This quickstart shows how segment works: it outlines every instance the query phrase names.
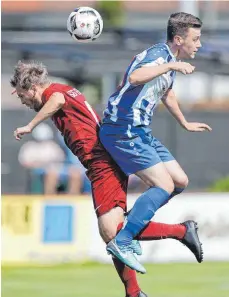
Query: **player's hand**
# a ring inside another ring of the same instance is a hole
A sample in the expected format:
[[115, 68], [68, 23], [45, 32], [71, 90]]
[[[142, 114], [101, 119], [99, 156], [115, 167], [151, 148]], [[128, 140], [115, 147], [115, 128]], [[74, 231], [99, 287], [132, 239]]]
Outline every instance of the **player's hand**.
[[187, 131], [192, 132], [197, 132], [210, 131], [208, 132], [212, 131], [212, 128], [206, 124], [204, 123], [193, 122], [189, 122], [185, 124], [184, 127]]
[[27, 125], [27, 126], [17, 128], [14, 132], [14, 136], [16, 140], [21, 140], [23, 135], [26, 134], [28, 134], [32, 132], [31, 128]]
[[182, 62], [171, 62], [169, 66], [170, 66], [170, 69], [175, 71], [180, 72], [184, 74], [189, 74], [193, 73], [194, 69], [195, 71], [195, 66], [191, 65], [190, 63]]

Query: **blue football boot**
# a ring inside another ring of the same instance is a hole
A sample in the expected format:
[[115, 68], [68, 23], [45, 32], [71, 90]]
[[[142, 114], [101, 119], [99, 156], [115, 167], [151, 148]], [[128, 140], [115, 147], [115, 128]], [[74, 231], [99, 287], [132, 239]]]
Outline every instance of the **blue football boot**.
[[132, 240], [131, 246], [133, 253], [134, 253], [139, 256], [142, 255], [142, 249], [139, 241], [137, 240]]

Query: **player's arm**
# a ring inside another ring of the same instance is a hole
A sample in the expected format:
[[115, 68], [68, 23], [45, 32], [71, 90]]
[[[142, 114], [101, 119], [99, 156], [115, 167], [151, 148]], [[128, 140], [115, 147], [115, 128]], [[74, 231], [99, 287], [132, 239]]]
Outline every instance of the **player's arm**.
[[184, 62], [172, 62], [170, 63], [166, 63], [159, 65], [150, 66], [150, 63], [146, 64], [139, 68], [135, 70], [130, 74], [129, 79], [130, 84], [135, 85], [140, 85], [149, 82], [155, 78], [168, 72], [169, 71], [176, 71], [180, 72], [184, 74], [190, 74], [194, 71], [195, 67], [188, 63]]
[[33, 119], [30, 123], [23, 127], [18, 128], [14, 131], [14, 135], [17, 140], [20, 140], [24, 134], [28, 134], [32, 132], [32, 131], [37, 125], [50, 117], [55, 114], [58, 110], [62, 108], [65, 103], [65, 99], [62, 93], [54, 93], [44, 105], [42, 108]]
[[162, 99], [162, 101], [168, 110], [183, 128], [187, 130], [187, 131], [194, 132], [211, 131], [212, 129], [208, 125], [204, 123], [188, 122], [187, 121], [184, 116], [181, 110], [180, 109], [177, 99], [173, 90], [171, 89], [169, 89]]
[[154, 66], [144, 66], [132, 72], [129, 78], [129, 80], [130, 84], [135, 85], [145, 84], [146, 83], [161, 75], [166, 73], [171, 70], [170, 67], [169, 63], [165, 63], [165, 64]]

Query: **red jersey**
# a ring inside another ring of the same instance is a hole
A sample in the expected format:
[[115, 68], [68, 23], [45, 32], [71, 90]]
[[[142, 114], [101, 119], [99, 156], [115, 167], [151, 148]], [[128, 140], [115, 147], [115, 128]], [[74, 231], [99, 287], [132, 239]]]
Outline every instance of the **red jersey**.
[[98, 137], [98, 133], [100, 118], [88, 103], [83, 95], [76, 89], [70, 86], [57, 83], [53, 83], [43, 92], [42, 97], [42, 102], [46, 103], [54, 92], [63, 93], [65, 99], [65, 103], [62, 108], [53, 115], [52, 119], [55, 125], [61, 133], [64, 138], [65, 142], [68, 147], [79, 159], [84, 166], [88, 169], [88, 161], [96, 157], [96, 156], [100, 157], [102, 152], [104, 153], [104, 149], [100, 143]]
[[72, 152], [76, 155], [87, 170], [87, 174], [92, 186], [92, 196], [96, 213], [98, 217], [106, 213], [112, 209], [118, 206], [126, 210], [126, 201], [128, 178], [120, 169], [105, 150], [99, 140], [98, 134], [99, 130], [99, 117], [86, 101], [84, 96], [77, 90], [69, 86], [61, 84], [55, 83], [49, 86], [42, 94], [42, 99], [43, 103], [47, 102], [52, 94], [56, 92], [64, 94], [65, 102], [62, 108], [55, 113], [52, 117], [53, 121], [62, 134], [66, 144]]

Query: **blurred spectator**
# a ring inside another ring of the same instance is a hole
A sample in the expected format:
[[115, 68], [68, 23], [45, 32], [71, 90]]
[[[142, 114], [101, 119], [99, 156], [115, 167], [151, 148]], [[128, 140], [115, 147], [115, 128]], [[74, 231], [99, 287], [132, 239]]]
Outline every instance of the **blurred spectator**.
[[86, 192], [90, 192], [90, 183], [86, 179], [83, 167], [76, 157], [68, 149], [59, 136], [58, 138], [61, 142], [59, 144], [54, 141], [54, 135], [52, 130], [46, 123], [42, 123], [33, 130], [32, 135], [34, 140], [26, 142], [21, 148], [19, 154], [19, 161], [21, 165], [29, 170], [28, 187], [28, 192], [49, 194], [49, 195], [64, 191], [68, 192], [69, 194], [76, 195], [81, 193], [81, 191]]
[[[91, 187], [90, 182], [85, 173], [85, 169], [78, 159], [68, 148], [65, 143], [63, 138], [58, 131], [57, 137], [59, 142], [59, 143], [63, 150], [65, 154], [65, 158], [64, 163], [62, 167], [59, 172], [59, 176], [61, 180], [65, 180], [68, 179], [68, 193], [71, 194], [90, 193], [91, 191]], [[50, 175], [51, 177], [51, 172]]]

